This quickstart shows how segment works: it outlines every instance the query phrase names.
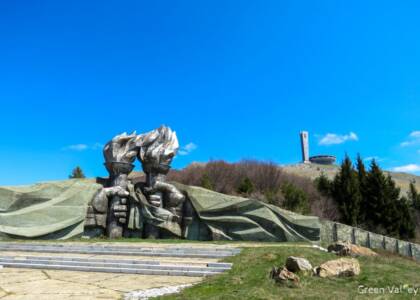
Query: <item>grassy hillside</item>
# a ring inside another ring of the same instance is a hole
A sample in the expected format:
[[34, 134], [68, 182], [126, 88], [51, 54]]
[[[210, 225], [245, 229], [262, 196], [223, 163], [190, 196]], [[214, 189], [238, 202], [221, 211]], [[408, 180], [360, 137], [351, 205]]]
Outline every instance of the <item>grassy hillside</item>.
[[[336, 165], [330, 165], [308, 164], [297, 164], [293, 165], [288, 165], [282, 166], [283, 170], [288, 173], [312, 179], [314, 179], [319, 176], [322, 172], [326, 174], [329, 178], [333, 178], [340, 166]], [[417, 176], [405, 173], [385, 172], [389, 173], [396, 183], [401, 189], [402, 194], [405, 195], [408, 190], [409, 185], [412, 180], [415, 180], [416, 182], [417, 189], [420, 190], [420, 176]]]
[[[293, 165], [284, 165], [280, 167], [287, 173], [310, 179], [314, 179], [318, 177], [322, 172], [332, 179], [340, 167], [337, 165], [330, 165], [308, 164], [295, 164]], [[420, 190], [420, 176], [405, 173], [401, 173], [385, 171], [385, 173], [389, 173], [396, 183], [401, 189], [402, 194], [405, 195], [408, 190], [409, 185], [412, 180], [415, 180], [416, 182], [417, 189]], [[134, 179], [141, 180], [145, 174], [143, 172], [135, 171], [131, 173], [129, 177]], [[204, 163], [200, 165], [205, 165]]]
[[[325, 279], [309, 276], [301, 276], [301, 282], [299, 287], [289, 287], [276, 284], [267, 277], [272, 267], [283, 265], [288, 256], [299, 256], [307, 258], [315, 266], [331, 259], [337, 259], [335, 255], [311, 248], [306, 248], [284, 244], [284, 247], [271, 247], [245, 248], [240, 255], [225, 260], [234, 263], [232, 270], [221, 275], [205, 279], [202, 283], [187, 289], [176, 295], [170, 295], [157, 298], [163, 300], [188, 299], [198, 300], [203, 299], [286, 299], [368, 299], [369, 295], [362, 295], [358, 292], [360, 284], [367, 287], [385, 287], [400, 286], [411, 287], [415, 286], [420, 288], [420, 263], [396, 256], [390, 255], [383, 255], [376, 257], [363, 257], [358, 259], [361, 265], [361, 274], [353, 278], [337, 278]], [[412, 299], [413, 295], [404, 292], [399, 295], [386, 294], [372, 295], [382, 299]]]

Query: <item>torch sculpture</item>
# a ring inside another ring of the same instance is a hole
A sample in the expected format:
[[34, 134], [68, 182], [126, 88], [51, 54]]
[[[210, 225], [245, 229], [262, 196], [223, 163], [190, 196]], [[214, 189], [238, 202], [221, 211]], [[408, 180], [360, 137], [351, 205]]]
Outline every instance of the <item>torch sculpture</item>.
[[[180, 192], [172, 185], [166, 182], [166, 176], [170, 169], [170, 165], [177, 152], [179, 145], [176, 133], [166, 126], [161, 127], [145, 134], [139, 135], [136, 140], [136, 146], [139, 148], [138, 157], [142, 165], [143, 170], [146, 176], [146, 183], [143, 190], [149, 202], [153, 206], [163, 208], [171, 208], [172, 218], [172, 222], [180, 222], [181, 217], [176, 208], [180, 206], [184, 199], [184, 195]], [[149, 238], [158, 238], [160, 229], [149, 224], [145, 224], [145, 236]]]
[[[110, 185], [121, 190], [127, 190], [128, 182], [128, 174], [135, 168], [133, 163], [139, 150], [135, 143], [137, 136], [135, 132], [129, 135], [125, 133], [118, 135], [105, 145], [103, 152], [105, 160], [105, 166], [110, 175]], [[123, 226], [127, 221], [127, 198], [119, 196], [122, 193], [114, 193], [108, 203], [107, 230], [108, 237], [113, 238], [118, 238], [123, 236]]]

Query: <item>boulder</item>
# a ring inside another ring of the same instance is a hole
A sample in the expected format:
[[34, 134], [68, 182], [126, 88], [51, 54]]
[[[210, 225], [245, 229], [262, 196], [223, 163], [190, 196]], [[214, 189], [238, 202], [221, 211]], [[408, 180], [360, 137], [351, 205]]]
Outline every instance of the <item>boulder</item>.
[[350, 255], [353, 256], [377, 256], [378, 254], [372, 250], [368, 248], [365, 247], [352, 244], [350, 244]]
[[286, 266], [287, 270], [292, 272], [307, 271], [311, 271], [313, 268], [309, 261], [307, 259], [299, 257], [289, 256], [286, 261]]
[[300, 280], [299, 276], [287, 270], [287, 268], [283, 267], [279, 268], [273, 267], [270, 273], [270, 278], [274, 280], [278, 283], [292, 283], [296, 284], [300, 282]]
[[341, 259], [331, 260], [326, 262], [315, 268], [315, 273], [320, 277], [347, 277], [356, 276], [360, 274], [360, 265], [357, 259], [351, 258], [339, 258]]
[[340, 256], [351, 256], [355, 257], [362, 256], [377, 256], [378, 254], [372, 250], [368, 248], [361, 246], [355, 245], [348, 242], [337, 242], [328, 246], [328, 251], [331, 252], [335, 253]]

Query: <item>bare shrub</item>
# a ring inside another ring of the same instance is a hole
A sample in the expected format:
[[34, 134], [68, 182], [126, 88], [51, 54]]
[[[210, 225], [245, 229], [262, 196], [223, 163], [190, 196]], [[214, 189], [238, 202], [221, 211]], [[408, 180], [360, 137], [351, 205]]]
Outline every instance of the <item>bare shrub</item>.
[[[309, 201], [310, 214], [333, 220], [338, 220], [338, 209], [333, 201], [319, 193], [312, 180], [285, 172], [279, 166], [272, 162], [265, 162], [253, 160], [244, 160], [237, 163], [228, 163], [219, 159], [218, 161], [211, 161], [205, 164], [194, 163], [181, 170], [171, 170], [168, 176], [168, 180], [175, 181], [189, 185], [201, 186], [205, 177], [206, 187], [211, 186], [214, 191], [231, 195], [237, 195], [252, 198], [281, 207], [283, 207], [285, 199], [281, 190], [283, 185], [291, 184], [297, 187], [303, 191]], [[252, 183], [252, 193], [244, 195], [238, 192], [242, 189], [239, 188], [246, 178]]]

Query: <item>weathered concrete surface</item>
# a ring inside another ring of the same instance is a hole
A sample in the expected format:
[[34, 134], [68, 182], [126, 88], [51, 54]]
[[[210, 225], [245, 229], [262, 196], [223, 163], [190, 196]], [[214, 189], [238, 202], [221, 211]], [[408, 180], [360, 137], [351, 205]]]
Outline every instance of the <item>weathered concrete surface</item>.
[[217, 262], [219, 259], [208, 258], [210, 259], [190, 258], [168, 257], [160, 257], [140, 256], [136, 256], [134, 259], [133, 256], [109, 255], [96, 255], [64, 253], [50, 253], [24, 252], [0, 252], [1, 255], [14, 256], [40, 256], [63, 257], [72, 257], [89, 258], [112, 259], [123, 259], [143, 261], [148, 261], [152, 260], [154, 261], [158, 261], [162, 264], [182, 265], [186, 264], [190, 264], [196, 266], [205, 266], [205, 263]]
[[121, 299], [125, 293], [136, 290], [140, 290], [165, 286], [170, 286], [191, 283], [198, 283], [200, 279], [188, 277], [162, 276], [129, 275], [77, 272], [55, 271], [31, 270], [13, 269], [5, 268], [0, 270], [0, 296], [2, 300], [33, 299], [41, 300], [46, 299]]
[[[199, 283], [203, 278], [197, 277], [173, 276], [159, 276], [119, 274], [50, 270], [39, 270], [25, 269], [3, 268], [0, 272], [0, 300], [7, 300], [66, 300], [123, 299], [124, 295], [128, 292], [157, 288]], [[209, 259], [169, 257], [150, 257], [111, 255], [89, 255], [77, 254], [77, 257], [141, 260], [156, 260], [162, 263], [202, 266], [206, 263], [217, 262], [217, 259]], [[225, 248], [230, 246], [225, 246], [210, 244], [176, 244], [146, 243], [99, 243], [103, 245], [145, 247], [149, 246], [160, 247], [215, 248]], [[75, 254], [56, 253], [12, 252], [0, 252], [0, 255], [27, 256], [41, 256], [74, 257]], [[70, 244], [88, 244], [72, 242]]]

